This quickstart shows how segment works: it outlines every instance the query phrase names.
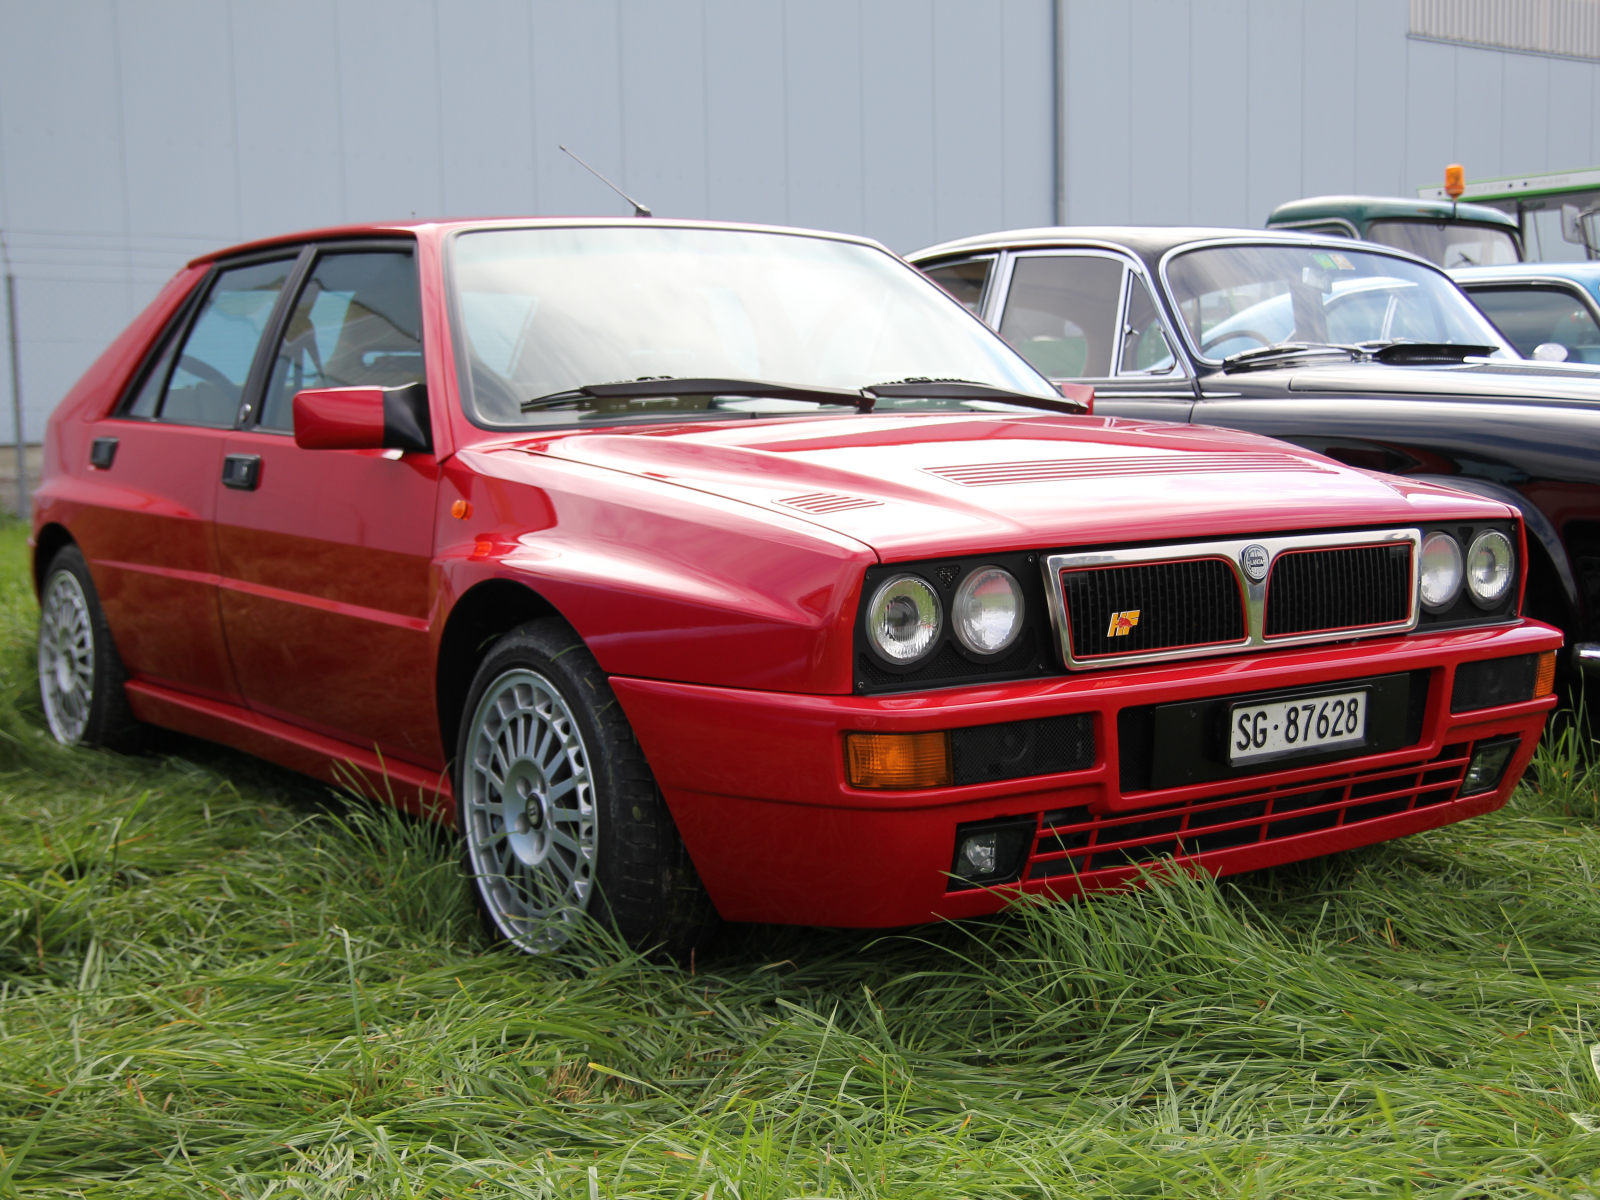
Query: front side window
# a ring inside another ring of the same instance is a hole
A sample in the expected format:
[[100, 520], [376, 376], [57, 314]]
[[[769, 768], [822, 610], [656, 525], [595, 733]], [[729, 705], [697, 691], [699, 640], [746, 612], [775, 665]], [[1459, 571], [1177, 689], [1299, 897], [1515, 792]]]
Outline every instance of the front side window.
[[259, 423], [264, 429], [292, 430], [292, 397], [303, 389], [352, 386], [395, 387], [424, 382], [420, 298], [414, 258], [409, 252], [355, 251], [322, 253], [302, 287], [273, 362]]
[[1386, 219], [1369, 222], [1366, 239], [1413, 253], [1447, 269], [1521, 261], [1515, 241], [1509, 231], [1491, 226], [1437, 221], [1402, 219]]
[[[687, 413], [728, 418], [855, 409], [855, 402], [751, 398], [734, 387], [599, 400], [576, 390], [605, 383], [709, 380], [845, 390], [903, 381], [961, 380], [1049, 398], [1055, 391], [987, 328], [956, 310], [927, 277], [880, 249], [830, 238], [638, 222], [634, 225], [495, 229], [462, 232], [451, 243], [450, 275], [457, 333], [474, 418], [485, 425], [523, 427], [682, 419]], [[920, 400], [879, 403], [876, 410], [970, 408], [991, 402]]]
[[1013, 270], [1000, 327], [1000, 334], [1048, 379], [1064, 379], [1110, 376], [1125, 267], [1121, 260], [1098, 254], [1041, 254], [1018, 257]]
[[1600, 329], [1588, 307], [1580, 297], [1560, 287], [1526, 285], [1517, 287], [1482, 289], [1472, 288], [1469, 295], [1525, 357], [1532, 357], [1537, 346], [1554, 343], [1567, 349], [1567, 362], [1600, 363]]
[[219, 271], [199, 311], [181, 342], [175, 337], [145, 378], [125, 415], [204, 426], [229, 427], [234, 424], [253, 361], [270, 316], [295, 262], [293, 257]]
[[1404, 341], [1497, 347], [1515, 356], [1499, 334], [1446, 276], [1419, 264], [1384, 254], [1293, 245], [1237, 245], [1200, 248], [1175, 255], [1165, 268], [1166, 282], [1187, 334], [1201, 358], [1216, 362], [1261, 347], [1293, 343], [1350, 345]]
[[985, 289], [995, 260], [991, 256], [954, 263], [942, 264], [924, 269], [926, 274], [949, 293], [974, 315], [980, 316]]

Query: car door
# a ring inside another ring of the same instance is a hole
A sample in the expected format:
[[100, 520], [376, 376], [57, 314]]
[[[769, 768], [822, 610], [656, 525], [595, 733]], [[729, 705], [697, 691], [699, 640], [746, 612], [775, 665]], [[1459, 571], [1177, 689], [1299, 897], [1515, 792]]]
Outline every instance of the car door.
[[304, 450], [293, 441], [292, 397], [305, 387], [396, 386], [424, 382], [420, 297], [413, 243], [314, 246], [301, 263], [293, 303], [285, 307], [270, 363], [250, 420], [226, 441], [230, 472], [218, 493], [216, 511], [222, 621], [242, 694], [260, 714], [427, 766], [441, 766], [429, 645], [430, 575], [438, 469], [432, 454], [355, 450]]
[[1010, 254], [990, 308], [991, 320], [1002, 336], [1050, 380], [1092, 384], [1097, 414], [1186, 421], [1194, 399], [1193, 386], [1141, 272], [1119, 255], [1097, 250], [1050, 250]]
[[96, 423], [94, 478], [105, 501], [85, 509], [75, 527], [126, 669], [133, 678], [211, 698], [237, 701], [237, 687], [224, 641], [217, 600], [218, 563], [213, 533], [214, 502], [227, 442], [270, 317], [296, 261], [293, 254], [218, 267], [168, 329], [114, 415]]

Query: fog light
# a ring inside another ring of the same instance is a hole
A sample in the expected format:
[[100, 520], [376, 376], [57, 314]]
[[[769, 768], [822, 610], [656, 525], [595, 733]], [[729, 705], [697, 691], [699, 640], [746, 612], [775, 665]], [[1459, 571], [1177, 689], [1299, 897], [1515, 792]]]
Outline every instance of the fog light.
[[846, 752], [848, 776], [851, 785], [859, 788], [890, 789], [923, 788], [949, 786], [951, 782], [951, 759], [948, 733], [944, 731], [907, 734], [846, 733]]
[[1522, 740], [1517, 735], [1480, 742], [1476, 744], [1458, 795], [1466, 796], [1494, 790], [1500, 783], [1508, 765]]
[[1551, 694], [1554, 690], [1557, 654], [1554, 650], [1540, 653], [1538, 660], [1533, 698], [1539, 698]]
[[964, 824], [957, 827], [956, 847], [950, 887], [958, 890], [964, 887], [992, 885], [1013, 882], [1019, 877], [1037, 827], [1037, 817], [1027, 816]]

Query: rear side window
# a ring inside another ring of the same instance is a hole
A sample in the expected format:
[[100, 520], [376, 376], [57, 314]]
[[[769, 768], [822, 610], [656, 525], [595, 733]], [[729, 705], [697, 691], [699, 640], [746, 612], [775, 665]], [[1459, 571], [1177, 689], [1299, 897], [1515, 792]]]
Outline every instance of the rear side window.
[[294, 265], [293, 257], [222, 270], [216, 275], [199, 310], [186, 333], [172, 339], [147, 376], [124, 414], [198, 426], [231, 427], [234, 423], [251, 367], [272, 311]]
[[926, 268], [925, 273], [975, 315], [981, 315], [981, 307], [987, 281], [994, 262], [992, 257], [949, 263]]
[[1109, 376], [1117, 339], [1115, 335], [1124, 268], [1121, 261], [1095, 254], [1020, 256], [1014, 268], [999, 333], [1041, 373], [1052, 380]]
[[352, 251], [321, 254], [301, 290], [274, 359], [259, 422], [261, 428], [288, 431], [293, 427], [292, 399], [302, 389], [346, 386], [395, 387], [424, 382], [419, 285], [413, 257], [409, 251]]

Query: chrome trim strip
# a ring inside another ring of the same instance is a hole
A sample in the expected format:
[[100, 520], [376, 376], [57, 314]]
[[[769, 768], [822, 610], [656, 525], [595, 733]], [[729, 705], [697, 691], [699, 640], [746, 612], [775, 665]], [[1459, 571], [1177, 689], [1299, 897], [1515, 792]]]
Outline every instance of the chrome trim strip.
[[[1161, 662], [1410, 632], [1415, 629], [1421, 616], [1417, 574], [1422, 536], [1418, 527], [1371, 531], [1239, 538], [1166, 546], [1041, 555], [1045, 589], [1062, 663], [1070, 671], [1096, 670], [1109, 667]], [[1245, 598], [1246, 638], [1235, 642], [1079, 659], [1073, 655], [1060, 577], [1062, 570], [1221, 558], [1228, 562]], [[1281, 554], [1292, 550], [1323, 549], [1401, 543], [1411, 546], [1412, 569], [1408, 619], [1377, 626], [1267, 638], [1264, 633], [1266, 599], [1273, 566]], [[1251, 580], [1244, 572], [1240, 557], [1246, 546], [1262, 545], [1268, 552], [1268, 570], [1259, 583]]]
[[1600, 643], [1577, 643], [1572, 648], [1572, 659], [1574, 664], [1586, 672], [1600, 672]]

